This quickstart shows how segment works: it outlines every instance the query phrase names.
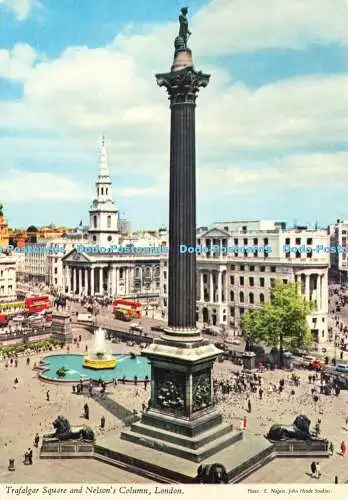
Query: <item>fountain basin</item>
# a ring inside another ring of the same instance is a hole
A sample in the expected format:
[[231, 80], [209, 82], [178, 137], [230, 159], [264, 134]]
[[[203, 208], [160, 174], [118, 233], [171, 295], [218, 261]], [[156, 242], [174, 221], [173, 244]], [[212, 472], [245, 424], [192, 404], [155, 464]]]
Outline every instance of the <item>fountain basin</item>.
[[[115, 367], [96, 370], [89, 367], [83, 366], [85, 356], [81, 355], [71, 354], [57, 355], [49, 355], [42, 359], [39, 377], [43, 380], [48, 382], [69, 383], [78, 382], [81, 380], [94, 380], [98, 381], [100, 379], [106, 382], [111, 382], [114, 380], [124, 380], [130, 382], [134, 382], [134, 376], [140, 382], [151, 378], [151, 367], [148, 359], [144, 356], [137, 356], [133, 360], [130, 355], [120, 354], [114, 354], [112, 355], [115, 360]], [[58, 377], [56, 373], [60, 367], [65, 367], [67, 371], [64, 377]]]

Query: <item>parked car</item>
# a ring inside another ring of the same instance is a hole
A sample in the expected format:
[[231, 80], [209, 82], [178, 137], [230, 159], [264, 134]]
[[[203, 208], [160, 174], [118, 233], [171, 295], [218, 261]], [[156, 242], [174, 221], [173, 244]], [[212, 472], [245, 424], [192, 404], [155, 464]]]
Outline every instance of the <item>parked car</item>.
[[241, 340], [236, 337], [235, 338], [229, 337], [225, 339], [225, 342], [228, 344], [236, 345], [240, 345], [241, 344]]
[[339, 372], [344, 373], [348, 373], [348, 365], [338, 364], [336, 367], [336, 371]]
[[164, 327], [160, 325], [154, 325], [156, 326], [151, 326], [151, 331], [155, 331], [162, 332], [164, 331]]
[[220, 343], [218, 342], [214, 344], [215, 346], [216, 347], [221, 350], [225, 351], [226, 349], [226, 347], [224, 343]]
[[132, 323], [130, 326], [129, 331], [132, 332], [137, 332], [142, 333], [144, 329], [143, 328], [142, 326], [136, 323]]
[[25, 319], [26, 318], [22, 315], [17, 315], [13, 317], [12, 320], [16, 322], [23, 322]]

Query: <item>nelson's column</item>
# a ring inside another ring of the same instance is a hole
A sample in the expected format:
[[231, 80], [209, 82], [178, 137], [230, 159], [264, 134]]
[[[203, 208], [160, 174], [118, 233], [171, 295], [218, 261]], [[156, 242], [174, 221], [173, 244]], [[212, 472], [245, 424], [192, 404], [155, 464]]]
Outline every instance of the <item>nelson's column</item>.
[[[171, 113], [170, 163], [169, 252], [168, 324], [162, 336], [147, 348], [144, 353], [150, 360], [152, 369], [151, 397], [147, 411], [143, 413], [141, 420], [131, 426], [130, 430], [122, 433], [121, 438], [137, 445], [131, 452], [138, 459], [166, 470], [175, 469], [176, 478], [186, 481], [195, 476], [198, 464], [207, 459], [213, 463], [218, 461], [231, 471], [231, 444], [242, 441], [243, 432], [234, 432], [231, 425], [222, 422], [222, 418], [213, 405], [213, 383], [212, 372], [213, 364], [220, 351], [201, 336], [196, 324], [196, 254], [180, 253], [180, 245], [196, 246], [195, 108], [198, 91], [208, 85], [210, 76], [194, 69], [191, 50], [187, 46], [189, 34], [187, 16], [187, 8], [183, 8], [179, 17], [180, 27], [179, 35], [175, 40], [175, 51], [173, 64], [170, 72], [156, 75], [157, 84], [168, 91]], [[151, 454], [140, 452], [143, 447], [153, 448]], [[225, 457], [221, 456], [221, 450], [226, 450]]]

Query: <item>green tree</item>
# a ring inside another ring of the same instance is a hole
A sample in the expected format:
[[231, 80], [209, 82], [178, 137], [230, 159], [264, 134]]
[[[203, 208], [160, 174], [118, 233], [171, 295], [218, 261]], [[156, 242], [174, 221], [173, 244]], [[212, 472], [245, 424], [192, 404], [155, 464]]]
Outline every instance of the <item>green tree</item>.
[[298, 292], [298, 285], [295, 283], [285, 283], [278, 281], [271, 290], [270, 303], [262, 305], [258, 310], [244, 314], [242, 320], [242, 327], [245, 336], [251, 335], [254, 342], [261, 343], [274, 348], [279, 348], [281, 355], [280, 364], [283, 365], [283, 358], [282, 354], [284, 347], [291, 348], [302, 348], [310, 346], [312, 339], [310, 330], [306, 318], [312, 311], [316, 309], [315, 303], [306, 301]]

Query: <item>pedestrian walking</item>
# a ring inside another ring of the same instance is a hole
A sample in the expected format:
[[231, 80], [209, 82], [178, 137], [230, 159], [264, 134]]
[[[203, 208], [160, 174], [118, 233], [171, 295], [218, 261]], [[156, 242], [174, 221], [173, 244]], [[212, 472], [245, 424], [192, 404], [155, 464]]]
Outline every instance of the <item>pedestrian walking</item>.
[[330, 442], [329, 449], [331, 456], [333, 456], [334, 452], [334, 446], [332, 442]]
[[248, 403], [247, 404], [248, 408], [248, 412], [251, 413], [252, 407], [251, 408], [251, 403], [250, 399], [248, 399]]
[[31, 448], [29, 448], [28, 451], [28, 457], [29, 465], [32, 465], [33, 463], [32, 459], [33, 457], [33, 452]]
[[248, 417], [244, 416], [243, 421], [243, 430], [246, 430], [247, 426], [247, 418]]
[[262, 388], [260, 386], [259, 393], [259, 399], [262, 400], [263, 392]]
[[37, 449], [38, 447], [40, 438], [38, 433], [37, 432], [34, 438], [34, 445]]
[[343, 457], [346, 455], [346, 445], [344, 441], [342, 441], [341, 444], [341, 453]]
[[46, 400], [49, 401], [50, 401], [50, 392], [51, 391], [47, 390], [46, 395]]
[[317, 479], [319, 479], [321, 475], [320, 469], [320, 465], [318, 461], [316, 464], [316, 475]]
[[89, 407], [87, 403], [85, 403], [84, 408], [84, 418], [88, 420], [89, 420]]
[[104, 415], [101, 419], [100, 427], [103, 431], [105, 428], [105, 419]]
[[311, 472], [311, 476], [312, 478], [315, 477], [316, 473], [316, 462], [313, 461], [310, 466]]

